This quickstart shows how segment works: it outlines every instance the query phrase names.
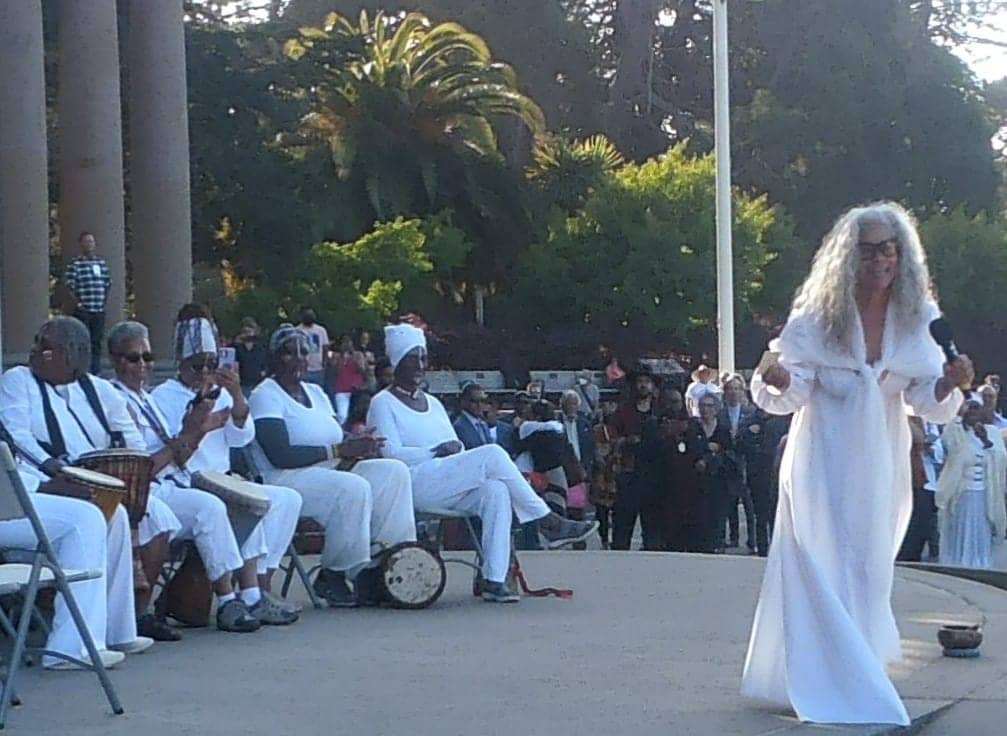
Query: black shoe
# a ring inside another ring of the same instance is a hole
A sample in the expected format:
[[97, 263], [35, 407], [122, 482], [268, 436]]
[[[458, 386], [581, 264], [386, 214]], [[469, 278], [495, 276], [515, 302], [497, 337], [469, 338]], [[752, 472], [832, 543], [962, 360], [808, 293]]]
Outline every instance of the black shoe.
[[330, 607], [350, 608], [358, 606], [358, 602], [356, 597], [346, 581], [344, 573], [323, 569], [319, 573], [313, 584], [313, 591], [327, 602]]
[[555, 549], [578, 542], [584, 541], [597, 531], [598, 521], [574, 521], [567, 519], [560, 519], [554, 527], [546, 528], [540, 524], [540, 533], [546, 540], [545, 548], [550, 549]]
[[255, 616], [250, 613], [245, 603], [238, 598], [234, 598], [218, 608], [216, 616], [218, 630], [235, 633], [250, 633], [258, 630], [262, 624]]
[[376, 607], [380, 606], [384, 598], [380, 580], [382, 572], [380, 567], [367, 567], [360, 571], [354, 581], [354, 594], [357, 604], [364, 607]]
[[147, 613], [138, 618], [137, 623], [137, 632], [138, 636], [149, 637], [155, 641], [164, 642], [174, 642], [182, 639], [182, 634], [178, 630], [171, 626], [163, 619], [157, 617], [151, 613]]
[[516, 603], [520, 601], [520, 596], [508, 587], [505, 583], [488, 581], [482, 581], [482, 589], [481, 596], [484, 601], [499, 603]]

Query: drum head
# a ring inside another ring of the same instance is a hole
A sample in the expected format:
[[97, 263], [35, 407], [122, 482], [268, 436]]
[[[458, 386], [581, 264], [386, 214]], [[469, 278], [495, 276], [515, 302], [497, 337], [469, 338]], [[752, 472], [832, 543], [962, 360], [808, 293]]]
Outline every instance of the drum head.
[[70, 466], [65, 466], [59, 472], [68, 479], [88, 486], [111, 490], [119, 490], [125, 492], [126, 486], [124, 482], [117, 478], [106, 474], [82, 468]]
[[389, 600], [393, 606], [408, 609], [423, 609], [434, 603], [442, 595], [446, 582], [446, 572], [443, 560], [430, 550], [416, 543], [408, 542], [393, 547], [382, 554], [381, 566], [382, 570], [381, 581]]
[[142, 450], [127, 448], [117, 448], [115, 449], [97, 450], [82, 454], [77, 459], [78, 462], [88, 461], [98, 459], [104, 460], [110, 458], [150, 458], [150, 453]]

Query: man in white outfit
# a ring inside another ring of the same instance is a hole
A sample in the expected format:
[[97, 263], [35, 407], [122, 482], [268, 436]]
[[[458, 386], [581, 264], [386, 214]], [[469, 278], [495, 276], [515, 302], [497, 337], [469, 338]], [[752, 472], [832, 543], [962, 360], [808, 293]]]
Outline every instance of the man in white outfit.
[[439, 508], [465, 511], [480, 517], [483, 526], [482, 539], [485, 554], [483, 599], [492, 602], [517, 602], [520, 598], [505, 585], [510, 556], [512, 513], [521, 524], [538, 520], [540, 531], [552, 548], [585, 540], [596, 528], [596, 523], [570, 521], [555, 514], [533, 490], [509, 456], [500, 446], [492, 444], [465, 451], [442, 404], [420, 388], [426, 367], [426, 340], [422, 330], [406, 324], [385, 327], [386, 352], [395, 372], [394, 385], [373, 397], [367, 422], [384, 440], [382, 455], [400, 460], [411, 468], [414, 506], [420, 511]]
[[179, 435], [169, 433], [167, 419], [144, 387], [148, 368], [153, 362], [147, 328], [138, 322], [122, 322], [113, 327], [108, 336], [108, 349], [117, 375], [111, 383], [125, 395], [128, 409], [152, 456], [157, 481], [152, 485], [151, 492], [167, 504], [183, 525], [177, 537], [194, 541], [218, 599], [218, 622], [223, 630], [241, 632], [258, 630], [259, 624], [282, 625], [292, 623], [299, 617], [262, 595], [247, 611], [238, 610], [234, 617], [223, 614], [238, 596], [233, 589], [231, 578], [236, 572], [242, 591], [258, 587], [257, 563], [268, 551], [261, 522], [255, 526], [240, 546], [230, 522], [226, 505], [217, 496], [193, 487], [186, 463], [208, 432], [214, 430], [221, 420], [212, 416], [213, 402], [207, 401], [188, 413]]
[[[31, 455], [42, 467], [26, 485], [37, 489], [39, 478], [59, 476], [59, 469], [84, 452], [109, 447], [113, 439], [94, 412], [80, 382], [90, 361], [90, 337], [86, 327], [73, 317], [59, 317], [45, 323], [38, 334], [30, 358], [30, 368], [22, 366], [9, 369], [0, 380], [0, 417], [18, 451]], [[80, 560], [91, 560], [86, 567], [106, 570], [105, 581], [83, 583], [82, 607], [99, 649], [105, 646], [123, 653], [138, 653], [153, 644], [150, 638], [137, 635], [133, 577], [131, 533], [125, 509], [118, 508], [108, 526], [104, 545], [96, 537], [96, 516], [84, 503], [42, 494], [35, 495], [36, 504], [44, 523], [52, 519], [51, 535], [67, 540], [68, 567], [77, 567]], [[150, 499], [147, 516], [140, 526], [140, 545], [174, 533], [180, 526], [171, 511], [158, 500]], [[116, 394], [115, 389], [98, 377], [89, 376], [112, 434], [132, 426], [124, 407], [105, 403], [109, 393]], [[84, 651], [65, 607], [58, 605], [53, 635], [54, 649], [78, 656]], [[6, 532], [15, 540], [33, 536], [26, 522], [10, 522]], [[57, 660], [45, 660], [45, 666], [60, 669], [74, 666]], [[105, 600], [95, 592], [105, 585]], [[102, 655], [114, 665], [118, 657]]]
[[[149, 394], [166, 421], [170, 436], [181, 434], [188, 412], [203, 401], [214, 401], [210, 418], [216, 425], [206, 432], [185, 464], [188, 472], [208, 471], [227, 474], [231, 468], [230, 449], [245, 447], [254, 439], [255, 433], [248, 404], [242, 392], [237, 375], [233, 371], [218, 368], [217, 347], [214, 329], [204, 310], [196, 305], [186, 305], [176, 327], [175, 352], [179, 367], [178, 376], [162, 383]], [[260, 604], [263, 591], [269, 604], [293, 611], [288, 605], [268, 594], [272, 576], [289, 546], [301, 512], [301, 498], [295, 491], [281, 486], [257, 485], [257, 489], [270, 498], [270, 507], [260, 523], [265, 540], [265, 554], [257, 557], [258, 587], [242, 587], [240, 601], [253, 610]]]

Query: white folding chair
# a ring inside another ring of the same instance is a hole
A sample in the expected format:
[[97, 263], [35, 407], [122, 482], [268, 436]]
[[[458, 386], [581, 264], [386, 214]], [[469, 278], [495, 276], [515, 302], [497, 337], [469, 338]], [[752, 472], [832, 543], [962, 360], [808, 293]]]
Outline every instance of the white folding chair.
[[[28, 519], [37, 540], [34, 550], [29, 550], [30, 564], [0, 564], [0, 595], [19, 594], [23, 601], [16, 629], [8, 616], [0, 608], [0, 628], [13, 641], [7, 675], [0, 687], [0, 730], [4, 727], [8, 707], [14, 698], [16, 678], [24, 655], [29, 652], [54, 657], [72, 662], [96, 673], [114, 714], [121, 715], [124, 711], [104, 666], [97, 648], [70, 588], [70, 583], [92, 580], [102, 577], [103, 570], [75, 571], [64, 571], [60, 565], [43, 525], [22, 482], [8, 444], [0, 443], [0, 522]], [[89, 655], [90, 662], [39, 647], [28, 647], [26, 643], [30, 622], [34, 614], [37, 594], [42, 588], [54, 588], [62, 596]]]
[[473, 595], [481, 595], [482, 571], [484, 556], [480, 535], [476, 530], [472, 519], [479, 518], [466, 512], [443, 508], [427, 508], [422, 511], [416, 511], [417, 530], [431, 522], [435, 522], [437, 526], [434, 543], [439, 553], [443, 550], [444, 544], [443, 521], [449, 519], [462, 520], [475, 553], [475, 563], [463, 557], [449, 557], [442, 554], [442, 558], [445, 563], [452, 563], [467, 566], [473, 570]]

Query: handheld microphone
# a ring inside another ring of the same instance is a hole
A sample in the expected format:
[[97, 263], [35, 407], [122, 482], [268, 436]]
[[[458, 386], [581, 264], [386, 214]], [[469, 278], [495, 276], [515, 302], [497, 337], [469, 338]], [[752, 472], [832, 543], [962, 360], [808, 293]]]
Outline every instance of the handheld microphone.
[[[929, 330], [932, 337], [942, 350], [948, 362], [953, 362], [959, 358], [959, 353], [954, 341], [953, 334], [953, 330], [949, 322], [943, 317], [939, 317], [931, 322], [929, 326]], [[971, 387], [961, 386], [960, 388], [968, 399], [972, 394]]]

